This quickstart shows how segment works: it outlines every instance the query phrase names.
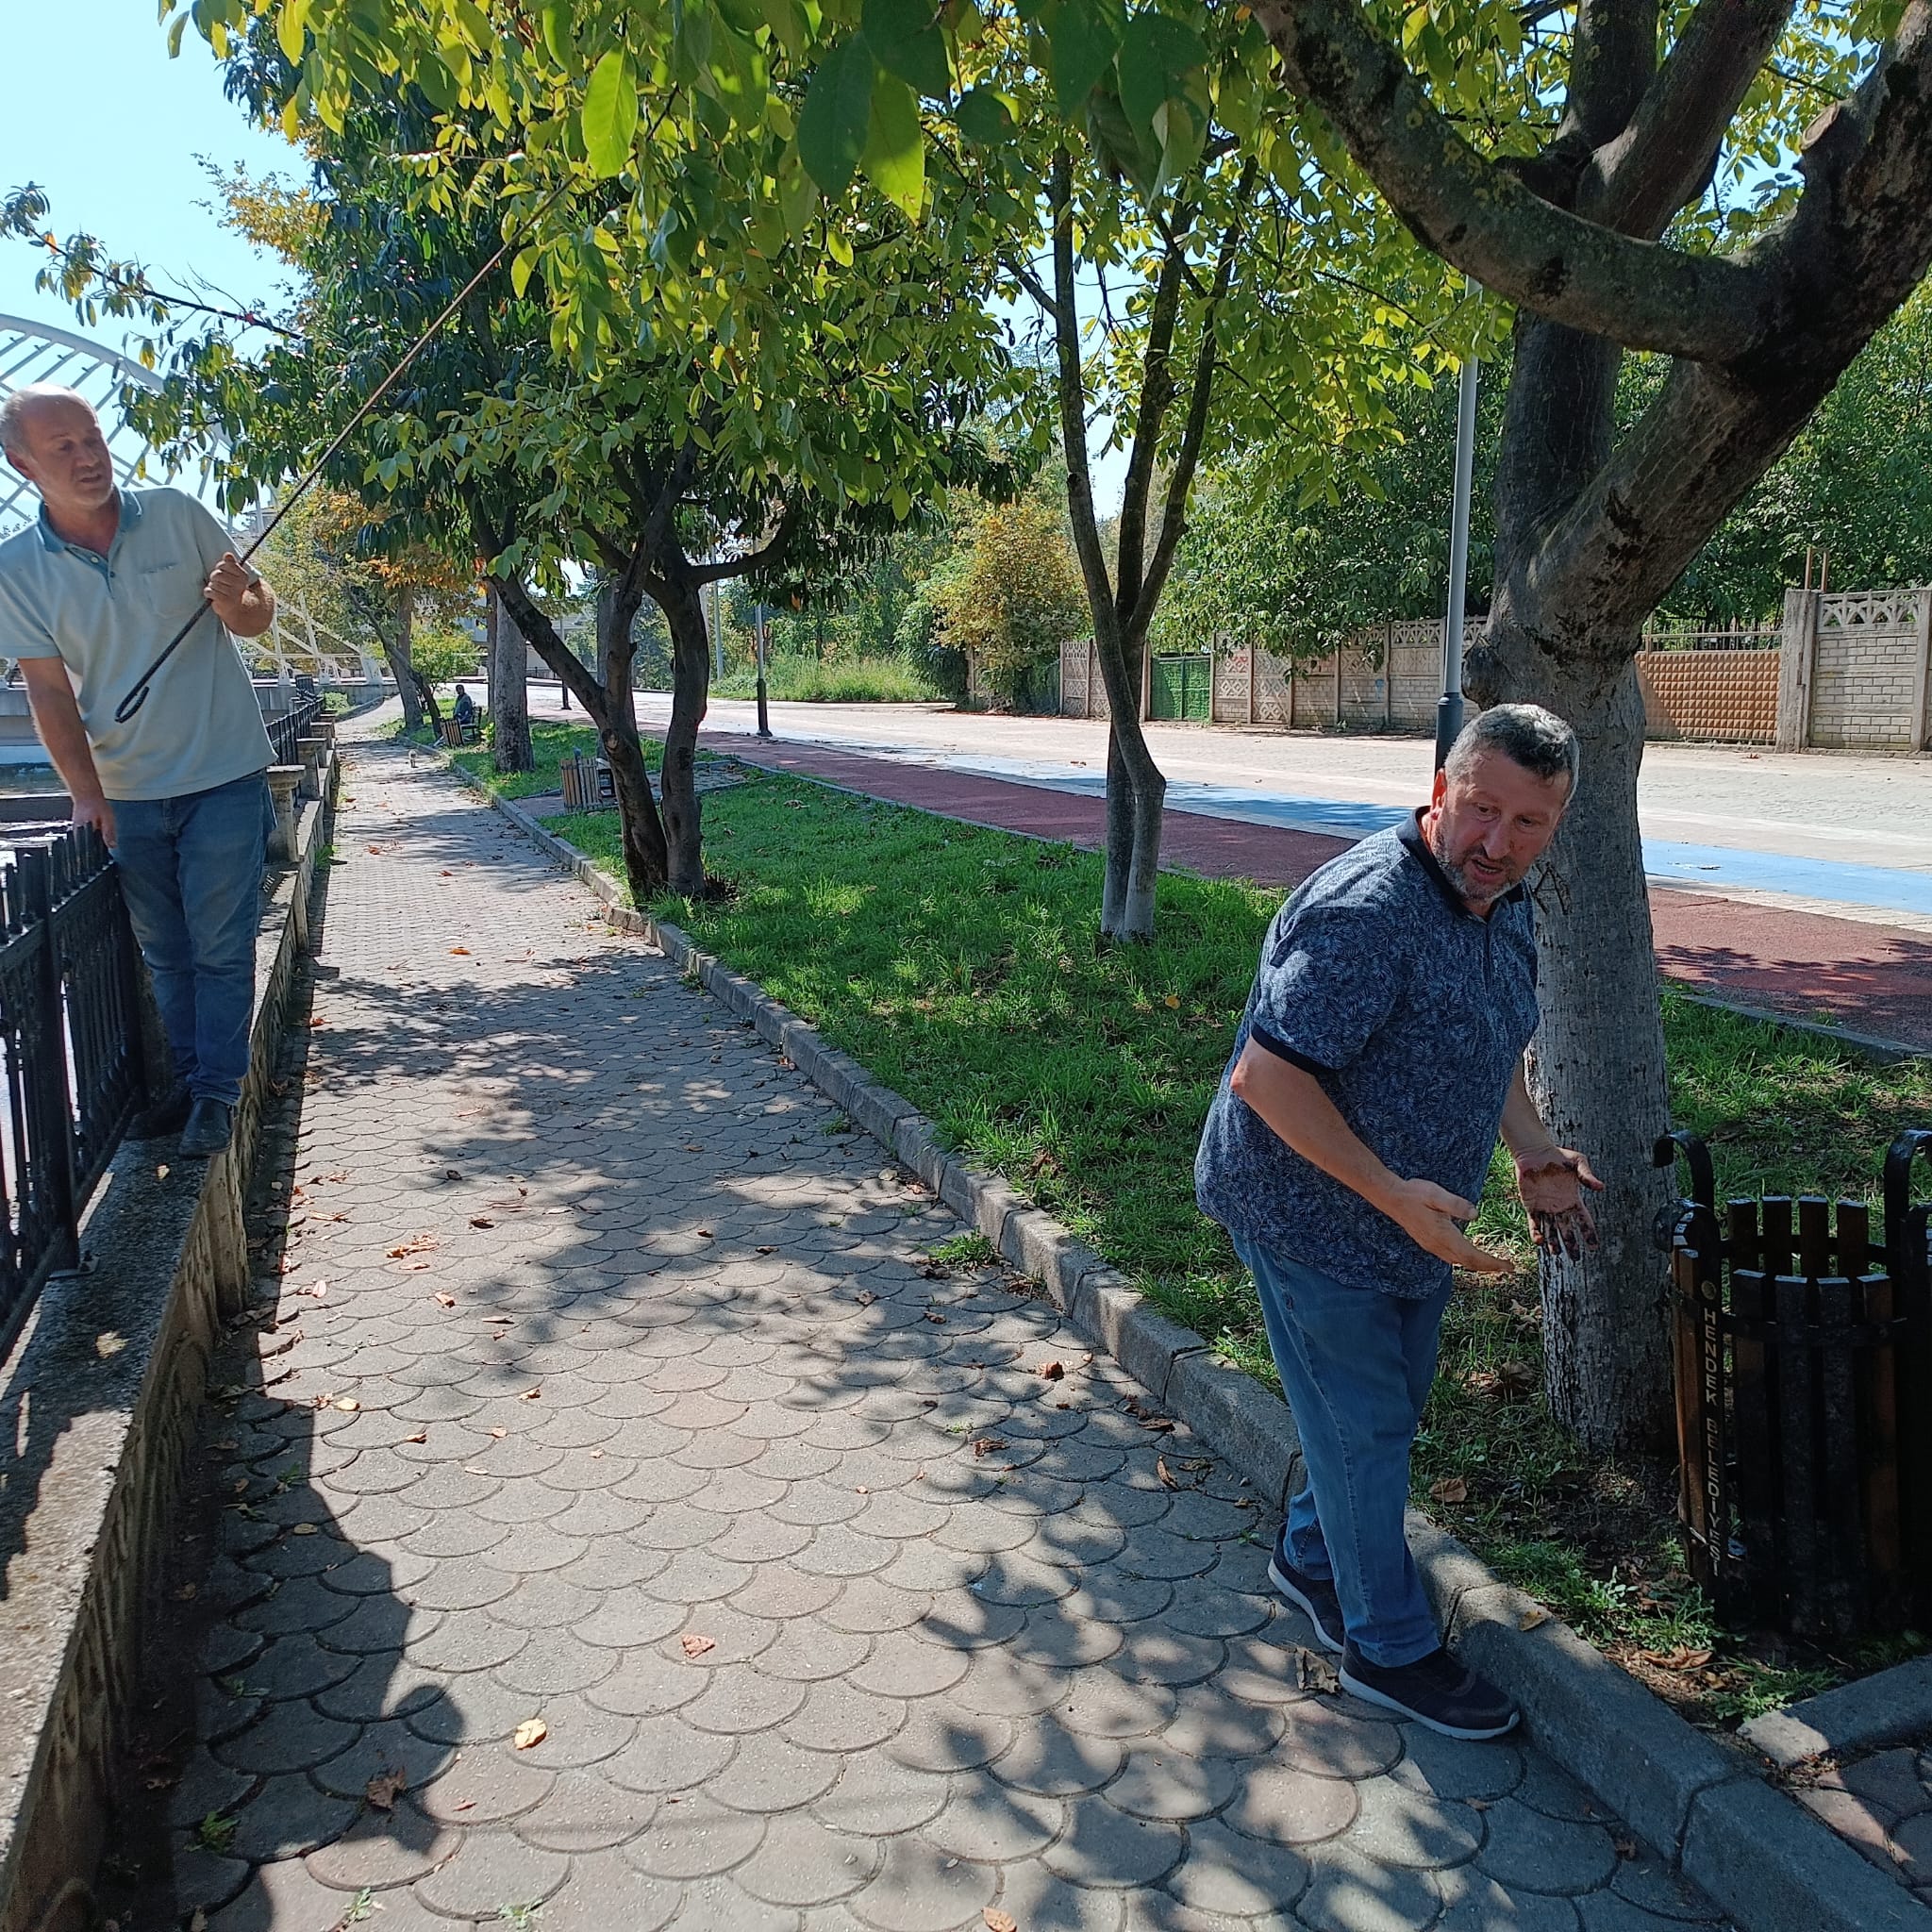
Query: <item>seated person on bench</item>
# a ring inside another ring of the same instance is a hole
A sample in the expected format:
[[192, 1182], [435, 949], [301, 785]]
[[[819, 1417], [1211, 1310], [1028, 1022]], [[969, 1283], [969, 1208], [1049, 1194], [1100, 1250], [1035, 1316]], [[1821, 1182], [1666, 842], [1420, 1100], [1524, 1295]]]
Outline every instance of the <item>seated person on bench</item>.
[[475, 729], [477, 717], [477, 708], [463, 685], [459, 682], [456, 688], [456, 692], [451, 714], [466, 737]]

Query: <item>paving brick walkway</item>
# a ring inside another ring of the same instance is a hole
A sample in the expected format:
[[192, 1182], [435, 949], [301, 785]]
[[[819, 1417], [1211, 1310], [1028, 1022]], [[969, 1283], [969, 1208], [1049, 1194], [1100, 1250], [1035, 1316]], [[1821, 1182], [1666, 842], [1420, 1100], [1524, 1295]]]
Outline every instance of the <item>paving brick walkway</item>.
[[467, 793], [385, 746], [352, 746], [300, 1117], [284, 1273], [225, 1363], [214, 1444], [223, 1551], [200, 1590], [213, 1612], [197, 1669], [198, 1743], [172, 1791], [173, 1870], [123, 1932], [205, 1920], [210, 1932], [423, 1932], [461, 1921], [563, 1932], [734, 1932], [1308, 1928], [1308, 1932], [1629, 1932], [1709, 1919], [1543, 1756], [1516, 1742], [1455, 1746], [1328, 1691], [1263, 1574], [1274, 1523], [1181, 1432], [1154, 1428], [1133, 1384], [1008, 1276], [924, 1260], [958, 1225], [758, 1041], [636, 943], [605, 933], [589, 899]]

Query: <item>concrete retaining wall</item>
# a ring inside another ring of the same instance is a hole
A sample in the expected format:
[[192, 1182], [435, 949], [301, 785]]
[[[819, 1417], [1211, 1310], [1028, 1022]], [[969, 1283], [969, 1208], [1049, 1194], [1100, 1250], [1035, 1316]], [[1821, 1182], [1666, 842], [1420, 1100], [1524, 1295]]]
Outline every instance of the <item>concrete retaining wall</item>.
[[83, 1271], [51, 1281], [0, 1374], [0, 1932], [88, 1932], [96, 1921], [92, 1885], [108, 1832], [112, 1775], [137, 1687], [141, 1631], [181, 1497], [213, 1343], [223, 1322], [242, 1308], [250, 1274], [242, 1213], [262, 1109], [307, 934], [308, 898], [332, 814], [333, 758], [323, 800], [302, 808], [297, 865], [274, 878], [257, 941], [258, 1013], [232, 1150], [205, 1166], [169, 1161], [173, 1141], [124, 1142], [82, 1224]]

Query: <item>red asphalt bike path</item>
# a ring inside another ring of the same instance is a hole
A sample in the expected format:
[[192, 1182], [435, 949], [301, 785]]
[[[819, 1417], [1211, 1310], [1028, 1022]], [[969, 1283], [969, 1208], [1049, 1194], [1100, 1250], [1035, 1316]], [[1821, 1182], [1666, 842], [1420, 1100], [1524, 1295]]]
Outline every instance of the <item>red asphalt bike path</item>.
[[[1857, 920], [1661, 887], [1649, 894], [1659, 967], [1674, 982], [1738, 1006], [1840, 1027], [1913, 1051], [1932, 1052], [1932, 937]], [[1103, 844], [1104, 803], [1091, 796], [822, 747], [765, 741], [741, 734], [706, 732], [705, 748], [765, 768], [807, 776], [867, 795], [974, 824], [1097, 849]], [[1333, 836], [1263, 826], [1171, 809], [1164, 815], [1163, 864], [1211, 877], [1237, 877], [1290, 889], [1353, 841]]]

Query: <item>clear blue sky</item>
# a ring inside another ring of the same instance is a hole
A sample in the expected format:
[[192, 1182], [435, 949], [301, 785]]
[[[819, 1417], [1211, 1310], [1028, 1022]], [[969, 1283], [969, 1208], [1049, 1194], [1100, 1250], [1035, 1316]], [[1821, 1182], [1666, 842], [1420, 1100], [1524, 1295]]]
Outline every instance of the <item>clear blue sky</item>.
[[[179, 58], [171, 61], [152, 0], [61, 0], [58, 6], [7, 8], [8, 89], [0, 124], [0, 190], [36, 181], [52, 196], [51, 226], [63, 237], [80, 228], [92, 232], [119, 258], [140, 258], [161, 281], [193, 271], [243, 295], [262, 296], [273, 289], [276, 264], [225, 229], [206, 205], [213, 196], [197, 154], [224, 167], [242, 160], [253, 171], [300, 172], [302, 159], [278, 138], [258, 130], [223, 95], [216, 65], [204, 42], [190, 27]], [[0, 311], [77, 328], [69, 305], [32, 288], [39, 262], [24, 242], [0, 242]], [[110, 321], [92, 332], [110, 347], [121, 347], [124, 325]]]

